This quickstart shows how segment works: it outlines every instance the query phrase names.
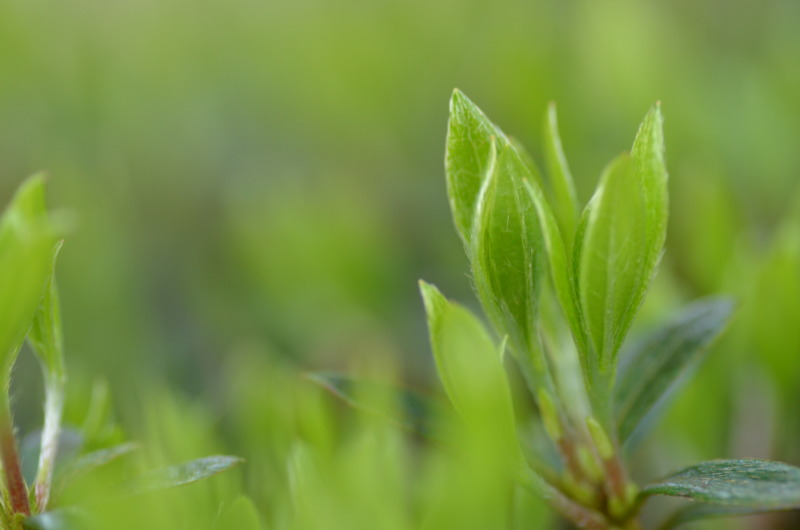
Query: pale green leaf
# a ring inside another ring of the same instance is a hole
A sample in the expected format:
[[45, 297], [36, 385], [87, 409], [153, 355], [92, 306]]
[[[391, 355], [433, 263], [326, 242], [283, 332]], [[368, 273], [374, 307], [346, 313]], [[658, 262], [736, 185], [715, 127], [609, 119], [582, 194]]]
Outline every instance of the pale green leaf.
[[445, 165], [449, 198], [456, 227], [465, 244], [469, 246], [479, 191], [488, 170], [492, 137], [506, 140], [501, 130], [494, 125], [472, 101], [459, 91], [455, 89], [450, 101], [450, 116], [448, 126]]
[[484, 307], [502, 334], [507, 334], [515, 351], [523, 354], [536, 349], [538, 309], [545, 264], [543, 241], [534, 204], [524, 185], [524, 180], [534, 178], [513, 146], [501, 140], [496, 142], [497, 147], [492, 152], [490, 168], [480, 192], [473, 230], [471, 260], [476, 289]]
[[623, 360], [620, 370], [619, 383], [616, 390], [616, 409], [620, 440], [624, 442], [633, 432], [642, 420], [655, 405], [679, 383], [682, 376], [701, 361], [707, 348], [723, 331], [733, 311], [733, 302], [722, 299], [710, 299], [697, 302], [685, 309], [676, 319], [635, 344]]
[[689, 467], [664, 479], [649, 485], [642, 492], [642, 496], [659, 495], [682, 497], [697, 501], [725, 506], [766, 510], [800, 509], [800, 468], [779, 462], [754, 459], [741, 459], [739, 460], [720, 460], [705, 462]]
[[64, 378], [65, 373], [61, 319], [58, 293], [55, 278], [55, 268], [57, 259], [62, 243], [58, 242], [54, 248], [50, 275], [46, 282], [42, 299], [34, 315], [33, 322], [28, 334], [28, 339], [35, 353], [41, 362], [46, 376], [56, 379]]
[[432, 285], [419, 282], [428, 318], [429, 332], [437, 370], [448, 397], [459, 414], [475, 428], [496, 429], [499, 436], [516, 448], [516, 440], [513, 409], [510, 391], [498, 348], [492, 341], [481, 322], [466, 309], [449, 301]]
[[577, 195], [572, 177], [562, 145], [558, 129], [556, 108], [555, 103], [550, 102], [545, 118], [543, 135], [544, 141], [544, 154], [552, 198], [553, 211], [568, 248], [571, 244], [578, 218], [579, 209]]
[[33, 315], [40, 303], [46, 282], [52, 271], [52, 258], [57, 238], [46, 211], [44, 197], [44, 177], [36, 176], [29, 179], [22, 184], [0, 220], [0, 367], [3, 371], [3, 379], [7, 378], [19, 348], [31, 325]]
[[57, 480], [58, 490], [81, 477], [122, 457], [136, 450], [139, 446], [135, 443], [129, 442], [87, 453], [76, 458], [68, 462], [63, 468], [58, 470], [56, 478]]
[[[384, 418], [408, 430], [427, 436], [433, 436], [433, 422], [441, 416], [441, 405], [431, 398], [410, 390], [397, 388], [376, 382], [359, 380], [337, 374], [325, 373], [307, 374], [308, 379], [324, 388], [355, 409]], [[365, 397], [375, 396], [380, 399], [365, 401]]]
[[578, 230], [576, 251], [579, 295], [587, 329], [602, 373], [611, 373], [620, 347], [643, 300], [661, 254], [666, 236], [667, 204], [667, 177], [663, 155], [663, 141], [660, 109], [657, 105], [646, 116], [639, 130], [630, 156], [623, 154], [610, 164], [603, 174], [599, 187], [587, 208]]
[[148, 472], [125, 485], [124, 489], [131, 494], [137, 494], [157, 491], [190, 484], [213, 476], [245, 462], [242, 458], [224, 455], [217, 455], [197, 459], [181, 464]]

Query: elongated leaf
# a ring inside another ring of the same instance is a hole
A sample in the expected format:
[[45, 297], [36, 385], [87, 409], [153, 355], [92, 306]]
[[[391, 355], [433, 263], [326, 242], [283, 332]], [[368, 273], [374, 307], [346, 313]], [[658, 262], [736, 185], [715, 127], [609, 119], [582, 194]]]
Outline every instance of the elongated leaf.
[[673, 475], [643, 488], [642, 495], [647, 496], [658, 494], [688, 498], [692, 500], [732, 507], [776, 510], [800, 508], [800, 468], [779, 462], [754, 459], [743, 459], [739, 460], [721, 460], [705, 462], [689, 467]]
[[3, 381], [7, 378], [19, 348], [30, 326], [34, 313], [39, 305], [47, 279], [51, 273], [53, 252], [57, 238], [46, 211], [44, 199], [44, 180], [41, 175], [29, 179], [22, 184], [0, 220], [0, 367], [3, 371]]
[[61, 320], [58, 294], [55, 279], [55, 265], [62, 245], [60, 241], [54, 248], [50, 274], [45, 284], [44, 295], [39, 306], [34, 315], [33, 323], [28, 335], [28, 339], [32, 346], [35, 353], [40, 360], [46, 377], [57, 379], [63, 378], [65, 374]]
[[217, 455], [197, 459], [182, 464], [148, 472], [125, 485], [124, 490], [131, 494], [139, 494], [157, 491], [190, 484], [213, 476], [241, 464], [244, 460], [238, 457], [222, 455]]
[[462, 417], [476, 428], [494, 429], [508, 443], [516, 447], [514, 416], [509, 386], [497, 347], [492, 341], [480, 321], [464, 308], [447, 300], [434, 286], [419, 282], [427, 313], [430, 338], [438, 373], [449, 399]]
[[575, 289], [575, 283], [565, 249], [563, 240], [554, 215], [544, 195], [542, 188], [534, 181], [526, 180], [524, 184], [533, 202], [541, 226], [544, 245], [548, 261], [550, 275], [554, 288], [555, 293], [577, 345], [585, 377], [590, 376], [586, 333], [583, 324], [583, 320]]
[[61, 489], [71, 482], [86, 474], [138, 449], [138, 444], [130, 442], [117, 445], [112, 447], [91, 452], [80, 456], [67, 463], [57, 474], [57, 489]]
[[710, 299], [697, 302], [691, 305], [673, 321], [636, 344], [622, 362], [616, 396], [616, 407], [620, 440], [624, 442], [633, 432], [648, 412], [672, 389], [678, 384], [682, 376], [701, 361], [708, 346], [724, 329], [733, 311], [733, 302], [722, 299]]
[[534, 178], [514, 148], [504, 141], [496, 141], [491, 158], [492, 163], [480, 192], [473, 230], [472, 255], [473, 276], [480, 299], [501, 333], [509, 335], [514, 350], [523, 353], [536, 350], [538, 307], [544, 271], [545, 258], [542, 237], [536, 210], [530, 195], [524, 187], [524, 180]]
[[558, 129], [556, 108], [555, 103], [550, 102], [545, 118], [543, 135], [544, 141], [544, 154], [552, 198], [553, 210], [563, 237], [567, 240], [567, 246], [571, 245], [578, 218], [579, 209], [577, 197], [573, 180], [562, 145]]
[[577, 252], [578, 288], [587, 328], [601, 372], [610, 373], [615, 362], [617, 353], [643, 300], [661, 253], [666, 235], [667, 203], [667, 176], [663, 155], [662, 121], [659, 107], [655, 106], [646, 116], [638, 132], [631, 155], [620, 155], [605, 171], [600, 184], [584, 215], [577, 239], [581, 246]]
[[[409, 430], [425, 436], [433, 436], [433, 421], [440, 416], [441, 406], [432, 399], [415, 392], [404, 389], [394, 388], [379, 383], [357, 380], [343, 375], [324, 373], [308, 374], [308, 379], [324, 388], [349, 405], [359, 410], [382, 417]], [[386, 407], [386, 400], [376, 400], [376, 402], [365, 402], [363, 398], [374, 394], [395, 397], [390, 403], [400, 405], [396, 408], [392, 407]]]
[[488, 170], [492, 137], [505, 140], [504, 134], [483, 113], [475, 104], [459, 91], [455, 89], [450, 101], [450, 115], [448, 127], [445, 165], [449, 197], [456, 227], [466, 246], [470, 245], [472, 228], [479, 191]]

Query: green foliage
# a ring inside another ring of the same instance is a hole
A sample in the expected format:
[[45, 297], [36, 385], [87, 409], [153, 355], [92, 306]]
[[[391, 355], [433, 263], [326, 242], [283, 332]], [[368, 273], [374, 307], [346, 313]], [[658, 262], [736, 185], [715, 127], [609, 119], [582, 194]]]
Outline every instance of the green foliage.
[[800, 509], [800, 468], [778, 462], [754, 459], [710, 461], [691, 466], [655, 483], [649, 485], [642, 490], [642, 496], [661, 495], [683, 497], [702, 502], [740, 508], [764, 510]]
[[619, 439], [624, 443], [633, 433], [639, 424], [658, 402], [677, 386], [683, 376], [700, 362], [709, 345], [724, 329], [732, 313], [733, 305], [729, 300], [710, 299], [697, 302], [684, 310], [676, 319], [636, 343], [622, 363], [616, 393], [616, 411], [619, 424]]

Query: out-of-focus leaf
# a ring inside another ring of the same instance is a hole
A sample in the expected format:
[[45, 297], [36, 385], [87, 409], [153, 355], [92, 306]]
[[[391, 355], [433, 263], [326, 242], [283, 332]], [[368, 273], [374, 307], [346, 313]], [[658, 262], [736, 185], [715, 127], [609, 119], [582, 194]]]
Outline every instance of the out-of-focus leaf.
[[[308, 379], [326, 389], [349, 405], [357, 409], [386, 419], [409, 430], [425, 436], [433, 436], [432, 422], [440, 416], [441, 405], [432, 399], [415, 392], [405, 389], [395, 388], [375, 382], [359, 380], [337, 374], [321, 373], [308, 374]], [[362, 398], [377, 395], [384, 397], [394, 397], [389, 404], [397, 404], [398, 408], [388, 407], [385, 398], [367, 402]]]
[[119, 458], [136, 450], [139, 447], [137, 443], [130, 442], [117, 445], [112, 447], [91, 452], [80, 456], [69, 462], [61, 469], [57, 473], [56, 479], [59, 489], [80, 477]]
[[489, 166], [492, 137], [505, 140], [504, 134], [483, 113], [475, 104], [459, 91], [455, 89], [450, 101], [450, 116], [448, 126], [445, 165], [449, 197], [456, 227], [465, 244], [469, 247], [472, 229], [479, 192]]
[[89, 515], [83, 511], [73, 507], [62, 508], [34, 515], [25, 519], [22, 526], [26, 530], [72, 530], [78, 528], [93, 528], [89, 523]]
[[667, 172], [664, 164], [661, 110], [656, 106], [646, 116], [636, 137], [630, 156], [623, 154], [610, 164], [602, 177], [598, 189], [586, 209], [576, 236], [576, 248], [578, 291], [587, 329], [602, 373], [611, 373], [619, 349], [641, 304], [660, 257], [666, 235], [667, 207]]
[[[28, 483], [32, 483], [35, 479], [41, 446], [42, 431], [38, 430], [28, 434], [22, 438], [19, 447], [20, 456], [22, 461], [23, 475]], [[78, 454], [84, 443], [84, 439], [80, 431], [67, 428], [60, 428], [59, 433], [57, 458], [55, 463], [57, 467], [65, 465]]]
[[642, 491], [643, 497], [657, 494], [687, 498], [697, 501], [725, 506], [766, 510], [779, 510], [800, 508], [800, 468], [779, 462], [754, 459], [742, 459], [738, 460], [720, 460], [704, 462], [687, 468], [675, 474], [647, 486]]
[[44, 179], [40, 174], [27, 180], [22, 184], [0, 220], [0, 369], [4, 370], [3, 378], [7, 377], [22, 341], [30, 328], [33, 316], [40, 303], [47, 279], [51, 275], [53, 254], [57, 238], [45, 208], [44, 191]]
[[244, 460], [238, 457], [223, 455], [215, 455], [194, 460], [178, 465], [151, 471], [144, 474], [124, 485], [124, 491], [131, 494], [136, 494], [152, 492], [190, 484], [213, 476], [241, 464]]
[[259, 530], [261, 526], [257, 509], [251, 500], [244, 496], [240, 496], [230, 504], [223, 507], [221, 514], [214, 524], [214, 528], [220, 530]]
[[484, 307], [502, 333], [508, 335], [515, 351], [524, 353], [536, 349], [538, 307], [545, 262], [543, 241], [536, 211], [530, 195], [524, 187], [524, 180], [534, 178], [519, 155], [510, 144], [500, 139], [491, 152], [491, 164], [480, 192], [473, 229], [471, 259], [476, 288]]
[[469, 424], [478, 429], [493, 429], [508, 444], [517, 448], [513, 409], [510, 391], [498, 348], [492, 341], [481, 322], [466, 309], [449, 301], [432, 285], [419, 282], [428, 318], [429, 332], [438, 373], [447, 394], [454, 407]]
[[562, 236], [566, 240], [568, 248], [571, 244], [578, 218], [579, 210], [577, 195], [572, 177], [562, 145], [558, 129], [556, 108], [555, 103], [551, 102], [548, 107], [543, 127], [544, 149], [544, 154], [552, 198], [553, 208]]
[[630, 353], [623, 358], [616, 394], [616, 410], [620, 439], [623, 443], [634, 431], [640, 422], [665, 395], [678, 384], [684, 374], [701, 361], [708, 346], [724, 329], [733, 311], [733, 302], [723, 299], [709, 299], [694, 303], [683, 311], [676, 319], [635, 344]]

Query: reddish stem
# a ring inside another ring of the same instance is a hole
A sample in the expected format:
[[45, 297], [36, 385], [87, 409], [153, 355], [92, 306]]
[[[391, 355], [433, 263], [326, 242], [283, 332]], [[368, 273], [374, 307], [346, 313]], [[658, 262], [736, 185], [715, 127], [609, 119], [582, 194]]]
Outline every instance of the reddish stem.
[[30, 509], [26, 484], [22, 475], [21, 468], [11, 421], [10, 415], [6, 415], [0, 422], [0, 457], [2, 461], [6, 484], [9, 494], [11, 502], [11, 506], [14, 513], [21, 513], [25, 515], [30, 515]]

